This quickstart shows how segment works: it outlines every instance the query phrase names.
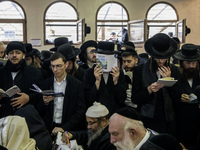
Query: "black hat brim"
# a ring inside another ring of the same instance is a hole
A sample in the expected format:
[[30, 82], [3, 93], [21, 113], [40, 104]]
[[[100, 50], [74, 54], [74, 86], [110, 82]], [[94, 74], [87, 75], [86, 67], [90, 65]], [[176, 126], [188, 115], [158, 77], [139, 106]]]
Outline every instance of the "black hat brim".
[[193, 61], [200, 60], [200, 52], [197, 52], [197, 55], [193, 56], [187, 56], [182, 54], [181, 51], [178, 51], [174, 56], [176, 59], [186, 61]]

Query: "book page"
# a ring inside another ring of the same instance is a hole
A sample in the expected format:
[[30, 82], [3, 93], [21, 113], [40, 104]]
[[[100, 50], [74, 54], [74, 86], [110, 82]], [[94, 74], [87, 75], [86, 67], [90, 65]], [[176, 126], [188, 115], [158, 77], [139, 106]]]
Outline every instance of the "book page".
[[174, 85], [178, 80], [164, 80], [161, 78], [162, 79], [158, 79], [157, 83], [160, 84], [164, 84], [164, 87], [170, 87]]
[[15, 86], [12, 87], [7, 90], [5, 94], [7, 94], [3, 96], [5, 97], [6, 96], [11, 97], [16, 94], [22, 91], [18, 88], [19, 87], [15, 85]]

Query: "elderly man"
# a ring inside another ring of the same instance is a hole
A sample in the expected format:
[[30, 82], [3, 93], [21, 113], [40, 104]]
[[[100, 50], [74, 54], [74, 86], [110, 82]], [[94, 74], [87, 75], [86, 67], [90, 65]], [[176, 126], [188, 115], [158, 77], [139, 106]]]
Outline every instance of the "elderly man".
[[179, 80], [179, 71], [174, 65], [170, 65], [170, 57], [175, 54], [177, 50], [177, 46], [176, 42], [167, 35], [162, 33], [158, 33], [151, 38], [146, 41], [145, 46], [145, 51], [152, 57], [144, 64], [140, 65], [135, 68], [133, 74], [132, 97], [132, 102], [138, 105], [138, 108], [143, 122], [145, 126], [154, 130], [161, 133], [167, 133], [175, 135], [175, 120], [174, 109], [175, 103], [178, 98], [178, 96], [176, 92], [178, 87], [177, 84], [171, 87], [166, 87], [162, 84], [158, 84], [157, 81], [160, 78], [168, 77], [172, 77]]
[[39, 70], [34, 67], [27, 65], [26, 61], [25, 60], [25, 56], [26, 50], [24, 46], [21, 42], [13, 41], [8, 44], [6, 48], [6, 52], [8, 56], [8, 60], [4, 67], [2, 69], [1, 67], [0, 76], [1, 76], [0, 81], [0, 88], [1, 88], [6, 91], [8, 89], [14, 85], [17, 85], [21, 90], [21, 92], [17, 94], [10, 98], [8, 97], [1, 97], [0, 100], [1, 107], [0, 108], [0, 118], [8, 115], [12, 115], [16, 112], [15, 111], [28, 103], [35, 104], [35, 100], [29, 89], [32, 85], [33, 83], [37, 83], [36, 84], [40, 82], [42, 78], [42, 76]]
[[[179, 82], [180, 86], [180, 94], [181, 96], [177, 113], [177, 137], [181, 143], [182, 142], [187, 148], [195, 144], [197, 137], [199, 131], [200, 133], [200, 116], [199, 101], [195, 101], [195, 94], [197, 95], [199, 93], [195, 93], [195, 88], [199, 85], [200, 85], [200, 70], [199, 66], [200, 54], [197, 49], [197, 48], [198, 47], [193, 44], [184, 44], [179, 52], [178, 52], [173, 56], [180, 61], [180, 75], [181, 77]], [[193, 96], [194, 94], [194, 98], [192, 98]]]
[[111, 116], [109, 124], [109, 131], [111, 135], [110, 137], [110, 141], [112, 144], [116, 146], [117, 150], [139, 150], [146, 141], [157, 134], [156, 132], [149, 129], [147, 129], [144, 127], [139, 115], [135, 108], [130, 107], [126, 107], [120, 109], [115, 113]]
[[86, 142], [87, 144], [88, 145], [84, 148], [90, 150], [115, 150], [116, 148], [110, 142], [110, 135], [108, 131], [109, 116], [109, 112], [107, 108], [103, 105], [99, 104], [101, 103], [94, 102], [93, 106], [89, 107], [87, 110], [86, 115], [87, 127], [87, 131], [73, 132], [68, 133], [67, 135], [66, 131], [63, 135], [62, 140], [63, 142], [67, 142], [67, 139], [76, 139], [79, 145], [85, 145]]
[[96, 53], [91, 50], [95, 50], [97, 47], [97, 43], [95, 42], [96, 41], [91, 40], [87, 41], [81, 45], [80, 50], [81, 48], [81, 52], [79, 56], [80, 60], [84, 63], [79, 66], [84, 69], [92, 68], [93, 66], [96, 62]]

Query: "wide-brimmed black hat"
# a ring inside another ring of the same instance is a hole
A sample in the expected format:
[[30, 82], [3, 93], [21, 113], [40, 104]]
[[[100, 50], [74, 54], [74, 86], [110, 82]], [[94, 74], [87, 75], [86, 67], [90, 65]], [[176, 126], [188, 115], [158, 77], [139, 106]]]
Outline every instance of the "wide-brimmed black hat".
[[196, 45], [192, 44], [184, 44], [181, 48], [181, 50], [177, 52], [174, 56], [176, 59], [183, 60], [187, 60], [191, 61], [200, 60], [200, 52], [198, 52], [197, 47]]
[[98, 46], [97, 50], [91, 50], [94, 52], [102, 54], [117, 54], [122, 53], [120, 51], [116, 51], [114, 50], [115, 46], [115, 43], [114, 42], [100, 41], [99, 43], [98, 41]]
[[58, 37], [60, 38], [56, 38], [54, 41], [54, 45], [55, 47], [50, 49], [50, 51], [57, 51], [57, 48], [62, 45], [66, 43], [69, 43], [68, 38], [64, 37]]
[[33, 52], [32, 44], [28, 43], [25, 43], [24, 45], [26, 49], [26, 57], [30, 57], [33, 56], [32, 50]]
[[52, 54], [52, 52], [47, 50], [43, 50], [41, 51], [41, 55], [40, 59], [42, 62], [48, 59], [49, 59]]
[[124, 42], [121, 46], [122, 48], [124, 46], [128, 46], [134, 49], [135, 49], [135, 46], [133, 42], [127, 41], [128, 42]]
[[163, 33], [159, 33], [155, 35], [152, 38], [148, 39], [145, 43], [145, 50], [150, 56], [155, 58], [162, 59], [168, 58], [172, 56], [176, 53], [177, 49], [177, 43], [167, 35]]
[[81, 48], [81, 52], [79, 56], [79, 57], [82, 62], [86, 63], [87, 59], [86, 61], [85, 54], [88, 47], [93, 47], [97, 48], [97, 42], [93, 41], [94, 40], [90, 40], [85, 42], [81, 45], [80, 50]]
[[67, 60], [69, 60], [76, 57], [79, 53], [80, 55], [80, 49], [74, 47], [74, 49], [69, 43], [65, 43], [67, 44], [64, 44], [58, 47], [57, 52], [59, 52], [65, 56]]

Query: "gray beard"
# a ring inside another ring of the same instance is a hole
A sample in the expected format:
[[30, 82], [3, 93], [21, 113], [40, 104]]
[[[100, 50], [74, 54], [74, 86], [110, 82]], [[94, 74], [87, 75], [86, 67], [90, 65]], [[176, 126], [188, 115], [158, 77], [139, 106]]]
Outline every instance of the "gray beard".
[[87, 146], [89, 147], [91, 145], [92, 141], [98, 138], [101, 134], [104, 129], [105, 128], [98, 127], [97, 131], [96, 132], [91, 129], [88, 129], [87, 131], [88, 135], [88, 139]]

